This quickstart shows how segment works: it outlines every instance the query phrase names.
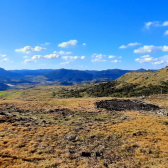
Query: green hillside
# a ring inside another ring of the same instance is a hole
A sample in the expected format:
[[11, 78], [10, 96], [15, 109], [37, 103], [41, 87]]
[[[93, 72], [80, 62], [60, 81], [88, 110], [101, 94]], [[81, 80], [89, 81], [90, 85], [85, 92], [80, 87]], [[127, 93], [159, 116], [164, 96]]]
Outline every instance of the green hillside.
[[124, 82], [128, 83], [137, 84], [139, 85], [139, 87], [151, 85], [159, 85], [163, 84], [163, 83], [168, 81], [168, 66], [164, 68], [157, 71], [151, 71], [137, 72], [133, 72], [127, 73], [122, 76], [115, 81], [117, 81], [122, 83]]
[[107, 96], [114, 97], [128, 97], [143, 96], [143, 95], [147, 96], [155, 94], [167, 94], [168, 92], [168, 67], [156, 71], [132, 72], [127, 73], [116, 80], [110, 82], [106, 82], [90, 85], [84, 88], [74, 89], [68, 90], [65, 92], [60, 91], [60, 93], [64, 93], [63, 95], [67, 97], [103, 97]]

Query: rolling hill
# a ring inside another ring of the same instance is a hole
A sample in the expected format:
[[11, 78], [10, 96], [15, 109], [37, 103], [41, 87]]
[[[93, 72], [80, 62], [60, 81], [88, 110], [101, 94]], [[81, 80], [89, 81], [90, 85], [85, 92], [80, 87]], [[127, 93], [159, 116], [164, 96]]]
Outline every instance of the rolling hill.
[[48, 77], [48, 80], [55, 81], [64, 82], [62, 81], [71, 82], [75, 82], [79, 83], [83, 81], [91, 81], [93, 79], [93, 75], [85, 72], [84, 71], [74, 70], [60, 69], [58, 70], [53, 71], [43, 74], [43, 77], [44, 75], [47, 79]]
[[117, 81], [122, 83], [125, 82], [123, 83], [138, 84], [139, 86], [139, 87], [151, 85], [159, 85], [163, 83], [168, 81], [168, 67], [164, 67], [166, 68], [163, 68], [157, 71], [152, 71], [136, 72], [130, 72], [125, 74], [116, 80]]
[[66, 91], [68, 92], [63, 94], [68, 96], [71, 97], [93, 97], [91, 96], [98, 97], [104, 97], [108, 96], [113, 97], [128, 97], [143, 96], [147, 96], [155, 94], [167, 94], [168, 92], [168, 66], [164, 68], [157, 71], [136, 71], [127, 73], [115, 80], [108, 82], [103, 82], [96, 84], [91, 85], [85, 88], [74, 90]]
[[23, 76], [23, 75], [16, 73], [8, 71], [2, 68], [0, 68], [0, 75], [1, 77], [10, 78], [22, 78]]
[[40, 69], [34, 70], [25, 69], [21, 70], [7, 70], [10, 72], [20, 74], [23, 76], [30, 75], [39, 75], [52, 71], [54, 71], [54, 69]]

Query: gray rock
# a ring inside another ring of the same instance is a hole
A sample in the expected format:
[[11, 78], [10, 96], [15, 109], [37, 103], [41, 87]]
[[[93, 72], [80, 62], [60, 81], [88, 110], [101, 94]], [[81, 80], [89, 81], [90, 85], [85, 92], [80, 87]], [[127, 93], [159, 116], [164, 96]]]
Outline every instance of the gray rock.
[[75, 140], [77, 136], [73, 134], [72, 134], [68, 136], [67, 135], [66, 139], [71, 140]]

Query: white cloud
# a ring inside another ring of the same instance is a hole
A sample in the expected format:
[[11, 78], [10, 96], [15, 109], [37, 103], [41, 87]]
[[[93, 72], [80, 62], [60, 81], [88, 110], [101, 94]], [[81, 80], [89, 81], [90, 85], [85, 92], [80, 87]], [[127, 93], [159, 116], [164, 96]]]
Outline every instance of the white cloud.
[[60, 63], [60, 65], [66, 65], [70, 63], [69, 61], [65, 62]]
[[168, 35], [168, 30], [166, 31], [165, 31], [164, 35]]
[[34, 49], [34, 51], [43, 51], [47, 49], [45, 48], [43, 48], [39, 46], [36, 46]]
[[113, 60], [110, 62], [116, 63], [121, 62], [121, 60]]
[[67, 52], [60, 50], [62, 51], [57, 52], [57, 51], [52, 52], [55, 54], [57, 53], [61, 55], [69, 55], [73, 53], [71, 52]]
[[8, 62], [10, 60], [7, 58], [5, 58], [0, 61], [2, 62]]
[[146, 45], [144, 45], [144, 46], [139, 48], [139, 49], [134, 50], [134, 53], [150, 53], [155, 50], [162, 49], [162, 46]]
[[95, 55], [95, 57], [101, 59], [107, 55], [97, 54], [99, 55]]
[[[75, 65], [75, 68], [84, 68], [84, 66], [82, 65]], [[86, 66], [85, 65], [85, 67], [86, 67]]]
[[130, 43], [126, 46], [132, 46], [130, 47], [134, 46], [141, 45], [141, 43], [134, 42], [136, 43]]
[[110, 55], [108, 58], [112, 59], [110, 58], [116, 58], [116, 56]]
[[149, 27], [154, 23], [152, 22], [149, 22], [145, 23], [145, 28], [147, 29], [151, 28]]
[[139, 58], [137, 58], [134, 60], [140, 63], [154, 62], [158, 61], [158, 59], [156, 58], [154, 58], [149, 55], [146, 55], [142, 56]]
[[42, 58], [42, 56], [40, 55], [34, 55], [31, 59], [33, 60]]
[[165, 63], [165, 61], [161, 60], [159, 61], [154, 62], [151, 64], [158, 65]]
[[100, 59], [93, 59], [92, 62], [106, 62], [106, 60]]
[[166, 21], [161, 25], [164, 26], [168, 26], [168, 21]]
[[62, 59], [73, 61], [71, 60], [84, 59], [87, 57], [83, 56], [79, 57], [81, 56], [63, 56]]
[[30, 63], [35, 61], [31, 59], [27, 59], [23, 62], [26, 63]]
[[87, 44], [85, 43], [81, 44], [85, 46]]
[[6, 57], [8, 55], [4, 54], [2, 55], [0, 56], [2, 57]]
[[149, 22], [145, 23], [145, 29], [150, 29], [151, 26], [157, 27], [160, 26], [159, 22], [157, 21], [152, 21], [154, 22]]
[[154, 58], [149, 55], [143, 55], [145, 56], [140, 56], [142, 57], [138, 58], [134, 60], [140, 63], [152, 63], [154, 65], [167, 64], [168, 62], [168, 55], [164, 55], [164, 56], [158, 58]]
[[140, 45], [142, 44], [140, 43], [134, 42], [136, 43], [130, 43], [127, 45], [123, 45], [118, 48], [121, 49], [122, 49], [135, 46]]
[[145, 56], [141, 56], [141, 58], [150, 58], [152, 56], [148, 55], [143, 55]]
[[104, 62], [107, 61], [102, 58], [106, 57], [106, 55], [100, 54], [98, 54], [94, 53], [91, 57], [95, 58], [90, 61], [95, 62]]
[[168, 46], [164, 45], [166, 46], [163, 46], [162, 51], [168, 52]]
[[66, 47], [75, 46], [76, 45], [78, 41], [76, 40], [69, 40], [69, 41], [58, 44], [59, 47], [68, 48]]
[[127, 46], [123, 45], [118, 48], [121, 49], [127, 48]]
[[47, 42], [44, 44], [40, 44], [43, 46], [50, 45], [52, 43]]
[[36, 51], [43, 51], [47, 49], [45, 48], [43, 48], [39, 46], [37, 46], [34, 48], [33, 48], [30, 46], [26, 46], [23, 48], [18, 49], [14, 50], [17, 52], [30, 53]]
[[150, 29], [151, 26], [158, 27], [168, 26], [168, 21], [166, 21], [161, 24], [160, 25], [159, 21], [152, 21], [154, 22], [149, 22], [145, 23], [144, 29], [145, 28], [146, 29]]
[[[119, 57], [112, 55], [111, 55], [107, 58], [111, 59], [116, 58], [114, 59], [121, 59], [123, 57], [119, 56]], [[122, 61], [118, 60], [118, 62], [120, 62]], [[113, 62], [115, 60], [110, 61]]]
[[81, 56], [81, 59], [85, 59], [87, 57], [85, 56]]
[[48, 54], [50, 55], [45, 55], [44, 58], [46, 59], [59, 58], [59, 55], [55, 54]]

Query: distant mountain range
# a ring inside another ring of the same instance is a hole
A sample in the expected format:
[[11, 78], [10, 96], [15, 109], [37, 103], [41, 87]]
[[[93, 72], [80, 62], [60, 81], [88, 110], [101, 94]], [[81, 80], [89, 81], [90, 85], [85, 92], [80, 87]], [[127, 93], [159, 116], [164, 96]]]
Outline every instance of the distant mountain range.
[[16, 73], [22, 75], [22, 76], [29, 75], [39, 75], [52, 71], [54, 71], [54, 69], [38, 69], [36, 70], [8, 70], [8, 72]]
[[[4, 85], [1, 87], [4, 88], [5, 89], [6, 84], [18, 85], [22, 85], [27, 86], [31, 85], [31, 87], [34, 85], [45, 85], [52, 84], [67, 85], [71, 85], [76, 83], [89, 82], [93, 82], [110, 81], [114, 80], [129, 72], [133, 72], [140, 71], [138, 72], [146, 71], [145, 69], [131, 70], [111, 69], [99, 71], [93, 70], [83, 70], [85, 71], [80, 70], [60, 69], [55, 70], [53, 69], [47, 69], [27, 70], [6, 70], [2, 68], [0, 68], [0, 85]], [[155, 70], [149, 70], [152, 71], [157, 71]]]

